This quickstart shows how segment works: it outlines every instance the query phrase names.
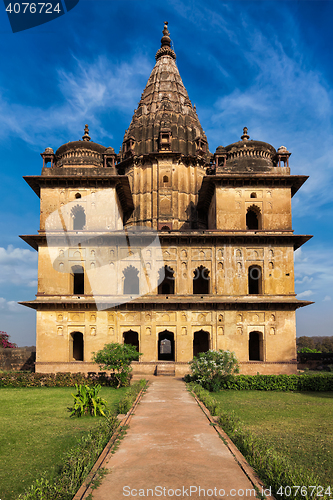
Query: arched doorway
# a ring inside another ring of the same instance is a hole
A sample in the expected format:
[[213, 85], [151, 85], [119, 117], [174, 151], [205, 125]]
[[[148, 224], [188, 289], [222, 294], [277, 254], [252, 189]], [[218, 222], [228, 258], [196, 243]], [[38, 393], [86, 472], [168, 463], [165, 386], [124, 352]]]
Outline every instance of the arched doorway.
[[132, 345], [136, 347], [137, 352], [139, 352], [139, 340], [138, 333], [134, 331], [130, 330], [123, 333], [124, 344], [128, 344]]
[[210, 288], [210, 283], [209, 270], [203, 266], [202, 265], [195, 269], [193, 279], [193, 294], [209, 294]]
[[203, 330], [199, 330], [201, 331], [194, 332], [193, 345], [193, 357], [198, 355], [201, 352], [205, 352], [209, 350], [209, 333]]
[[134, 295], [138, 295], [139, 293], [139, 270], [134, 267], [135, 266], [130, 265], [123, 271], [124, 277], [124, 294]]
[[262, 332], [255, 331], [251, 331], [249, 337], [249, 360], [252, 361], [263, 361], [263, 336]]
[[261, 229], [261, 213], [259, 207], [252, 205], [252, 206], [248, 208], [246, 215], [246, 228], [249, 230], [254, 230]]
[[174, 361], [175, 359], [174, 338], [174, 334], [171, 332], [167, 330], [164, 331], [159, 333], [158, 344], [158, 360], [169, 361]]
[[84, 343], [83, 334], [80, 332], [75, 332], [71, 333], [71, 358], [75, 360], [76, 361], [83, 361], [84, 359]]

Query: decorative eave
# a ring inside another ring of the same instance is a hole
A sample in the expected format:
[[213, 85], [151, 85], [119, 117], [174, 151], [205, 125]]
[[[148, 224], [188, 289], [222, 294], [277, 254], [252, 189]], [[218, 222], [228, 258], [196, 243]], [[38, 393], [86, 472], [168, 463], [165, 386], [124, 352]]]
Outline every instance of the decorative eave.
[[291, 197], [296, 193], [308, 178], [308, 176], [294, 175], [255, 174], [245, 175], [247, 174], [218, 174], [214, 175], [208, 175], [203, 178], [201, 187], [199, 193], [199, 198], [197, 206], [198, 210], [208, 210], [216, 185], [230, 187], [256, 186], [279, 187], [291, 187]]
[[91, 187], [101, 187], [116, 186], [116, 189], [123, 211], [127, 218], [131, 214], [134, 209], [133, 199], [129, 182], [128, 177], [124, 175], [116, 175], [105, 172], [102, 173], [98, 172], [98, 175], [81, 175], [79, 172], [75, 175], [55, 175], [27, 176], [23, 177], [39, 198], [40, 196], [40, 189], [47, 187], [64, 187], [68, 188]]
[[[112, 306], [112, 299], [103, 298], [100, 302], [104, 304], [103, 310], [155, 310], [162, 309], [175, 311], [184, 309], [229, 310], [255, 310], [271, 310], [280, 309], [293, 311], [301, 307], [304, 307], [314, 303], [310, 301], [301, 301], [296, 299], [295, 295], [291, 296], [269, 296], [265, 295], [261, 296], [237, 296], [233, 297], [229, 296], [205, 295], [182, 296], [172, 295], [168, 296], [154, 295], [145, 295], [132, 300], [129, 296], [129, 302], [116, 306]], [[18, 302], [22, 305], [37, 310], [96, 310], [96, 301], [90, 296], [71, 297], [56, 300], [53, 296], [48, 299], [47, 296], [43, 296], [33, 301]], [[118, 296], [114, 298], [117, 300]]]
[[[268, 232], [259, 230], [251, 231], [239, 231], [200, 230], [196, 231], [188, 232], [177, 231], [159, 232], [159, 237], [161, 244], [169, 245], [188, 246], [192, 243], [200, 245], [218, 245], [222, 246], [226, 244], [231, 245], [268, 245], [272, 246], [277, 245], [291, 245], [296, 250], [313, 237], [310, 235], [294, 235], [291, 231], [282, 233], [279, 231], [270, 231]], [[46, 233], [42, 231], [39, 235], [20, 235], [20, 238], [36, 250], [41, 246], [47, 245]], [[73, 245], [77, 238], [78, 244], [82, 242], [82, 234], [84, 237], [86, 246], [96, 246], [95, 234], [82, 231], [77, 232], [73, 231], [70, 234]], [[103, 240], [103, 244], [107, 245], [107, 240], [111, 239], [114, 246], [114, 241], [115, 233], [102, 233], [98, 232], [99, 246]], [[67, 245], [64, 241], [65, 237], [62, 231], [58, 234], [54, 231], [52, 234], [52, 244], [57, 245], [57, 237], [59, 240], [59, 246]], [[139, 233], [137, 237], [141, 239], [145, 236]], [[131, 236], [131, 240], [137, 236], [134, 232]], [[123, 231], [119, 231], [119, 235], [123, 234]]]

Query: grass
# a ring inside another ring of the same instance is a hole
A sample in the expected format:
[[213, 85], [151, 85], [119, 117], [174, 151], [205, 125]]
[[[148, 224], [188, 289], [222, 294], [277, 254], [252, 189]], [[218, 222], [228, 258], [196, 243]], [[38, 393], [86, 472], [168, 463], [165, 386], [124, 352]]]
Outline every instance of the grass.
[[245, 425], [263, 444], [265, 448], [271, 447], [276, 451], [289, 458], [291, 462], [308, 470], [315, 473], [320, 479], [323, 485], [332, 485], [333, 471], [333, 430], [332, 426], [333, 404], [333, 393], [310, 392], [298, 393], [283, 392], [237, 391], [221, 391], [212, 395], [222, 404], [222, 409], [227, 412], [234, 410], [235, 414], [243, 421]]
[[[0, 500], [15, 500], [45, 469], [52, 475], [61, 461], [62, 455], [77, 443], [81, 436], [99, 423], [101, 417], [94, 417], [70, 418], [67, 408], [72, 405], [73, 400], [71, 393], [75, 392], [75, 388], [0, 388], [0, 417], [1, 421], [0, 452], [2, 466], [0, 472]], [[114, 408], [128, 388], [115, 389], [103, 386], [99, 394], [107, 400], [109, 408]]]

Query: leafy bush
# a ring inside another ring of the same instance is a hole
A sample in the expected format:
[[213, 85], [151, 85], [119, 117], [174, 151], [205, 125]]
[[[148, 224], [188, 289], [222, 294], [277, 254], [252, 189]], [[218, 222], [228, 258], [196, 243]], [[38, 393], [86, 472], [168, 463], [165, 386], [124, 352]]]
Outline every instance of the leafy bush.
[[114, 376], [118, 383], [117, 388], [121, 386], [129, 386], [132, 369], [130, 365], [132, 361], [138, 360], [140, 355], [143, 354], [136, 351], [136, 347], [130, 344], [125, 344], [111, 343], [105, 345], [103, 349], [93, 354], [93, 361], [100, 365], [100, 369], [112, 371]]
[[9, 336], [6, 332], [2, 331], [0, 331], [0, 348], [17, 348], [17, 346], [15, 343], [11, 343], [9, 340]]
[[77, 395], [71, 394], [74, 398], [74, 404], [72, 408], [68, 408], [71, 412], [70, 417], [75, 416], [80, 417], [87, 414], [94, 416], [100, 415], [105, 417], [106, 416], [105, 412], [107, 407], [106, 404], [106, 400], [102, 399], [98, 394], [101, 388], [101, 385], [96, 385], [91, 387], [87, 385], [79, 385], [75, 384]]
[[234, 352], [219, 350], [220, 351], [210, 350], [209, 351], [200, 353], [190, 362], [190, 368], [192, 373], [191, 380], [195, 381], [210, 391], [215, 391], [219, 390], [223, 381], [226, 376], [239, 372], [238, 362]]

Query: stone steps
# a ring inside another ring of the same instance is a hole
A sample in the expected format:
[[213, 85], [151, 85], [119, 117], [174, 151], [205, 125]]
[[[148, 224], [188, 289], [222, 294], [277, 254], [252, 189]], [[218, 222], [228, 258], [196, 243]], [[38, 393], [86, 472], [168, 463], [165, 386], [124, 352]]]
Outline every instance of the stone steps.
[[175, 375], [175, 364], [173, 363], [169, 363], [171, 364], [159, 364], [156, 366], [155, 375], [158, 376], [170, 376], [174, 377]]

